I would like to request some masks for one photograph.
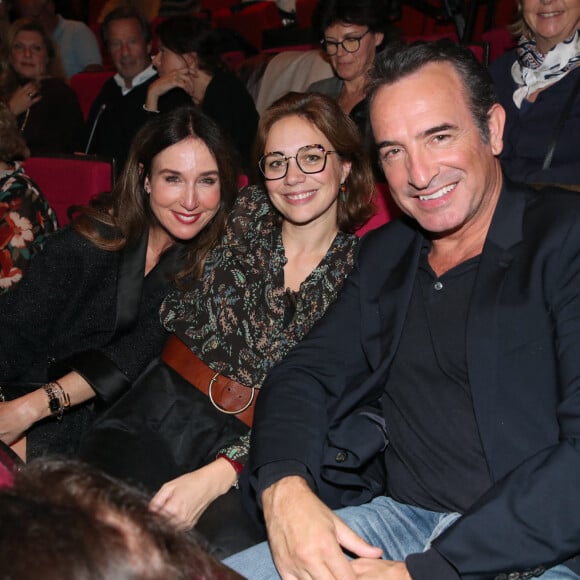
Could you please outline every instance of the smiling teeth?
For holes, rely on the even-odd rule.
[[[300,200],[305,199],[313,195],[315,193],[313,192],[305,192],[307,193],[293,194],[288,194],[288,198],[292,200]]]
[[[182,221],[189,222],[191,223],[195,221],[197,217],[197,215],[186,216],[182,214],[177,214]]]
[[[441,188],[441,189],[430,195],[424,196],[419,196],[420,201],[427,201],[437,199],[443,196],[452,190],[455,186],[455,184],[454,184]]]

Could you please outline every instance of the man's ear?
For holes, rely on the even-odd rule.
[[[505,109],[500,104],[496,103],[490,109],[488,113],[488,120],[489,138],[491,149],[494,155],[499,155],[503,149],[503,138],[506,116]]]

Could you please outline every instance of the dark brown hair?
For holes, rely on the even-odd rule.
[[[163,20],[156,28],[156,33],[160,41],[166,48],[179,55],[195,52],[199,68],[212,76],[224,67],[219,48],[219,40],[215,32],[207,22],[190,15],[180,15]]]
[[[356,125],[340,108],[335,100],[318,93],[301,93],[291,92],[276,101],[263,113],[258,126],[255,149],[256,161],[265,153],[265,144],[272,126],[281,119],[291,116],[298,116],[310,122],[326,136],[343,161],[349,161],[351,165],[350,173],[345,181],[346,191],[346,199],[338,198],[338,226],[341,231],[352,232],[367,221],[374,211],[372,200],[375,184],[370,162]]]
[[[197,138],[204,142],[215,159],[218,166],[221,198],[218,212],[206,227],[191,241],[177,242],[180,246],[182,268],[173,278],[184,286],[190,277],[200,277],[206,256],[219,240],[224,230],[227,217],[237,194],[239,172],[236,160],[236,153],[216,123],[195,107],[183,106],[164,114],[156,115],[143,126],[133,140],[125,166],[112,192],[101,196],[90,207],[74,208],[81,213],[73,218],[72,227],[86,237],[98,247],[113,251],[120,250],[128,244],[139,240],[149,226],[157,225],[157,219],[151,210],[148,196],[144,187],[145,179],[150,176],[153,160],[161,151],[188,138]],[[98,222],[113,226],[117,232],[116,237],[104,236]]]
[[[160,515],[148,510],[148,497],[138,490],[111,477],[91,466],[76,461],[40,458],[27,464],[15,475],[14,488],[0,491],[0,567],[2,574],[14,580],[41,578],[48,580],[89,580],[100,579],[135,580],[240,580],[238,575],[212,559],[192,536],[181,533]]]
[[[109,12],[108,12],[105,17],[101,26],[101,37],[106,48],[110,51],[109,44],[109,26],[112,22],[120,20],[128,20],[133,19],[138,22],[145,44],[151,44],[152,38],[151,25],[143,13],[130,6],[121,6]]]
[[[327,28],[337,23],[365,26],[373,33],[384,33],[384,39],[377,48],[379,52],[389,41],[400,38],[399,31],[390,23],[387,0],[319,0],[313,13],[312,19],[313,29],[319,39],[323,39]]]

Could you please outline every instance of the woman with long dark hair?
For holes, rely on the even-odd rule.
[[[110,404],[131,385],[131,381],[161,349],[167,335],[159,321],[159,307],[169,291],[177,285],[184,288],[200,276],[207,256],[220,237],[226,222],[226,216],[237,191],[237,172],[233,153],[218,127],[199,110],[184,107],[149,121],[135,137],[125,169],[111,194],[102,195],[91,207],[81,208],[71,226],[53,235],[17,287],[0,297],[0,388],[4,402],[0,402],[0,439],[9,444],[26,440],[27,452],[17,447],[27,458],[48,452],[74,454],[80,436],[92,421],[95,410]],[[96,405],[88,404],[96,397]]]
[[[245,165],[249,163],[258,121],[258,115],[251,97],[242,82],[232,73],[228,71],[221,59],[218,39],[215,32],[207,23],[192,16],[179,16],[166,19],[155,29],[159,40],[159,50],[152,60],[160,78],[150,85],[144,109],[151,112],[166,111],[180,104],[193,102],[218,123],[233,141]]]
[[[254,405],[267,372],[300,341],[335,299],[352,266],[358,242],[353,232],[372,214],[373,177],[355,125],[330,98],[317,94],[290,93],[272,105],[263,115],[258,130],[256,150],[262,185],[243,188],[230,217],[225,237],[208,258],[203,278],[191,290],[169,294],[161,309],[163,323],[172,333],[159,362],[149,367],[132,389],[99,421],[83,440],[81,456],[115,475],[147,486],[155,495],[150,506],[169,515],[183,530],[195,526],[223,556],[240,550],[264,538],[242,510],[238,489],[233,488],[247,459]]]

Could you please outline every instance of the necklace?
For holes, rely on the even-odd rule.
[[[27,122],[29,118],[30,110],[30,108],[29,107],[26,111],[25,116],[20,127],[20,131],[23,132],[26,126]]]

